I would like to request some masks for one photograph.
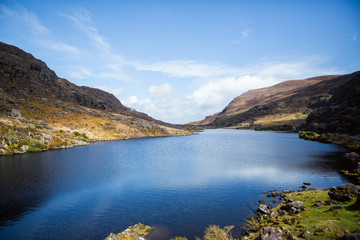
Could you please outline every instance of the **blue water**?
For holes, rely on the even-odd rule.
[[[197,135],[181,137],[170,137],[94,143],[89,146],[63,150],[13,156],[0,158],[0,239],[103,239],[111,232],[119,232],[129,226],[139,222],[156,227],[164,240],[175,236],[184,236],[192,239],[196,236],[202,236],[204,228],[211,224],[224,225],[235,225],[235,234],[240,232],[245,219],[251,215],[258,205],[257,201],[266,197],[260,193],[271,190],[299,189],[303,182],[310,182],[314,188],[322,189],[347,182],[338,173],[339,169],[346,168],[346,162],[341,157],[343,149],[333,145],[307,141],[298,138],[297,134],[240,130],[208,130]]]

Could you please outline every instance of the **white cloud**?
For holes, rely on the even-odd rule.
[[[178,78],[183,77],[191,77],[196,79],[200,79],[203,84],[199,86],[186,96],[181,97],[175,94],[175,88],[168,83],[149,87],[148,92],[149,98],[143,100],[133,96],[133,100],[128,99],[124,102],[131,107],[147,113],[155,118],[174,123],[184,123],[201,119],[206,116],[220,111],[234,98],[249,90],[270,86],[286,80],[299,79],[328,74],[340,74],[339,70],[322,68],[321,65],[330,59],[313,56],[304,59],[300,59],[296,61],[291,61],[284,59],[273,61],[262,62],[256,65],[247,66],[240,68],[236,68],[226,65],[200,63],[196,61],[174,61],[143,65],[137,69],[156,71]]]
[[[159,97],[169,97],[174,96],[175,92],[175,91],[171,85],[167,83],[160,85],[154,85],[149,87],[148,90],[148,94],[151,95],[149,96],[154,98]]]
[[[354,34],[352,37],[353,42],[354,41],[358,41],[359,37],[358,39],[358,34]]]
[[[249,37],[251,30],[249,29],[247,29],[241,32],[242,38],[246,38]]]
[[[227,75],[239,71],[240,69],[233,68],[229,66],[213,63],[205,63],[193,60],[178,60],[180,61],[175,61],[159,62],[151,64],[137,63],[133,63],[133,66],[138,70],[159,72],[163,73],[172,77],[194,77],[201,78],[214,77],[223,75]]]

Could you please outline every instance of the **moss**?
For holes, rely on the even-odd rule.
[[[268,217],[262,218],[256,217],[248,219],[248,225],[246,229],[250,234],[250,236],[255,238],[259,236],[260,229],[264,226],[283,227],[291,232],[293,236],[298,236],[303,232],[308,230],[311,234],[305,238],[314,239],[337,239],[341,238],[346,230],[350,232],[358,232],[360,224],[360,211],[354,207],[356,200],[355,198],[352,200],[339,205],[330,204],[330,199],[328,195],[328,190],[316,191],[318,190],[309,190],[309,191],[290,193],[284,195],[285,199],[294,199],[294,201],[301,201],[308,209],[302,213],[292,216],[286,215],[280,216],[275,220]],[[283,204],[282,203],[271,211],[278,211]],[[340,206],[344,207],[334,210],[330,210],[330,208],[335,206]],[[320,206],[315,206],[316,201],[323,204]],[[290,219],[294,217],[294,221]]]
[[[144,224],[138,223],[140,224],[136,224],[132,230],[139,235],[145,237],[143,236],[148,236],[151,232],[153,229],[153,228]]]

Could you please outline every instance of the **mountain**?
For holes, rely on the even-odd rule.
[[[343,85],[337,88],[335,88],[331,91],[332,96],[327,103],[322,106],[311,113],[310,114],[307,119],[304,128],[319,134],[328,133],[333,133],[353,135],[360,135],[360,71],[355,74],[353,74],[351,80],[347,82]]]
[[[99,89],[83,86],[78,86],[63,78],[58,77],[55,72],[48,68],[44,62],[16,47],[0,42],[0,154],[10,154],[29,150],[39,150],[61,148],[84,144],[93,140],[103,140],[190,134],[180,126],[169,124],[152,118],[148,115],[129,108],[123,105],[114,95]],[[38,143],[37,148],[34,142]]]
[[[219,113],[207,117],[201,121],[190,123],[194,125],[205,125],[208,127],[234,127],[272,128],[282,126],[289,128],[293,126],[298,126],[303,123],[311,112],[324,104],[331,96],[331,90],[344,84],[350,80],[355,75],[359,74],[359,72],[347,75],[336,75],[322,76],[299,80],[291,80],[280,83],[273,86],[249,91],[235,98]]]

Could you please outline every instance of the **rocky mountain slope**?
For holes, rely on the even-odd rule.
[[[327,103],[314,111],[310,114],[306,121],[305,129],[321,134],[324,133],[335,133],[353,135],[360,135],[360,72],[357,72],[357,74],[353,74],[351,80],[339,87],[332,90],[332,96]]]
[[[192,123],[195,125],[206,125],[210,127],[253,127],[257,128],[266,127],[282,126],[286,125],[287,127],[298,126],[304,122],[309,114],[314,110],[326,103],[328,99],[332,96],[331,90],[344,84],[350,80],[355,75],[360,73],[345,75],[336,75],[315,77],[302,80],[294,80],[286,81],[271,87],[253,90],[247,92],[237,97],[227,106],[220,112],[208,117],[201,121]]]
[[[78,145],[83,145],[93,140],[103,140],[190,134],[179,126],[169,124],[156,120],[145,114],[136,111],[125,106],[113,95],[102,90],[83,86],[78,86],[65,79],[58,77],[55,72],[48,68],[46,64],[40,60],[34,58],[31,54],[27,53],[16,47],[0,42],[0,154],[22,153],[28,151],[39,151],[49,149],[63,148]]]

